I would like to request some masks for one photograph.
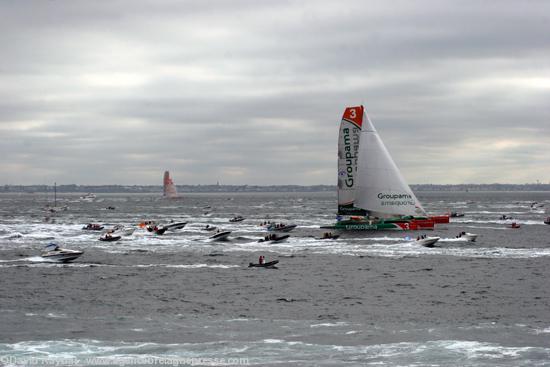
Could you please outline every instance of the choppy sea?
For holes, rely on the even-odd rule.
[[[179,200],[164,200],[155,195],[99,194],[93,202],[81,201],[78,195],[58,195],[58,205],[67,208],[51,215],[43,209],[53,199],[42,194],[1,194],[0,202],[0,366],[49,365],[235,365],[288,366],[550,366],[550,226],[542,222],[550,214],[550,192],[470,192],[450,193],[422,192],[417,196],[432,215],[452,211],[466,214],[428,232],[343,232],[337,240],[322,240],[319,226],[334,223],[336,200],[334,193],[249,193],[183,194]],[[159,236],[141,229],[117,242],[99,242],[99,232],[81,230],[86,223],[99,223],[109,228],[116,224],[136,227],[143,220],[189,222],[184,228]],[[85,251],[81,257],[68,265],[44,261],[40,256],[43,246],[53,241],[66,248]],[[258,224],[267,221],[298,224],[287,241],[276,244],[257,242],[268,232]],[[207,224],[232,232],[227,242],[215,242],[203,228]],[[441,236],[438,247],[425,248],[410,241],[420,234]],[[263,254],[267,261],[279,260],[278,269],[248,268],[249,262],[255,262]],[[480,235],[475,243],[456,236],[461,230]],[[239,214],[247,219],[233,224],[228,220]],[[506,228],[511,221],[521,224],[519,229]],[[514,220],[498,219],[504,214]]]

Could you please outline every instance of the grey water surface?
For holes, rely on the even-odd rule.
[[[154,195],[100,194],[94,202],[84,202],[76,194],[60,196],[57,204],[68,208],[52,214],[43,209],[52,200],[41,194],[0,194],[0,366],[32,364],[32,358],[47,360],[77,359],[81,365],[123,364],[124,359],[143,365],[155,365],[162,357],[184,365],[191,357],[203,365],[341,366],[550,366],[550,226],[543,223],[550,210],[550,194],[541,192],[444,193],[420,192],[418,196],[429,213],[464,212],[465,216],[437,226],[433,232],[342,232],[337,240],[319,240],[323,230],[319,226],[334,223],[336,195],[329,193],[264,193],[184,194],[177,200],[166,200]],[[187,221],[185,228],[158,236],[140,228],[119,242],[100,242],[98,232],[81,230],[86,223],[102,223],[107,229],[118,223],[134,227],[144,219],[160,222]],[[45,262],[40,256],[43,246],[53,241],[66,248],[83,250],[85,254],[70,264]],[[257,242],[268,232],[258,225],[266,220],[298,224],[287,241],[280,243]],[[440,235],[439,247],[425,248],[410,241],[420,234]],[[208,224],[232,232],[227,242],[215,242],[208,238],[213,234],[202,229]],[[262,254],[267,261],[279,259],[278,269],[248,268]],[[476,243],[455,237],[461,231],[479,234]],[[506,228],[511,221],[499,219],[502,214],[511,215],[521,228]],[[247,218],[242,222],[232,223],[228,220],[237,214]],[[99,362],[86,359],[93,357],[104,358]]]

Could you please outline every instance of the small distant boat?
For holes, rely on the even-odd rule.
[[[464,217],[465,215],[464,213],[452,212],[450,213],[450,217],[455,218],[460,217]]]
[[[90,223],[85,226],[81,228],[84,230],[91,230],[98,231],[103,229],[104,227],[103,225]]]
[[[96,195],[92,193],[88,193],[80,197],[80,200],[90,202],[94,201],[96,199]]]
[[[101,236],[100,236],[99,240],[101,241],[105,241],[110,242],[117,241],[121,239],[121,236],[119,235],[113,235],[109,233],[107,233]]]
[[[510,220],[514,218],[506,215],[501,215],[499,219],[502,220]]]
[[[188,222],[175,222],[177,223],[172,223],[165,225],[161,226],[169,230],[174,230],[184,228],[187,223]]]
[[[268,229],[266,230],[271,231],[290,232],[291,231],[297,227],[297,225],[293,224],[289,224],[289,225],[281,223],[279,224],[273,224],[273,223],[266,228]]]
[[[291,235],[287,235],[279,236],[275,234],[271,234],[271,235],[266,236],[262,239],[258,240],[258,242],[264,242],[277,243],[282,242],[289,238],[290,236]]]
[[[271,268],[275,266],[275,265],[279,263],[278,259],[273,261],[262,264],[256,263],[249,263],[249,267],[256,267]]]
[[[229,218],[229,222],[239,222],[244,220],[245,218],[239,215],[234,217],[230,219]]]
[[[420,238],[415,241],[415,243],[421,245],[425,247],[434,247],[435,243],[439,241],[440,239],[440,237],[426,237],[424,238]]]
[[[507,225],[508,228],[517,229],[521,227],[520,224],[519,224],[515,222],[512,223]]]
[[[475,242],[478,236],[479,235],[471,233],[465,232],[461,232],[460,234],[455,237],[458,238],[464,238],[469,241],[471,242]]]
[[[231,233],[231,231],[221,231],[223,232],[219,232],[210,237],[210,239],[217,241],[224,241],[228,239],[228,237]]]
[[[550,225],[550,217],[548,217],[544,220],[544,224]]]
[[[41,257],[47,260],[52,261],[64,262],[69,262],[76,259],[81,256],[84,252],[82,251],[72,250],[60,248],[56,243],[50,243],[45,247],[45,251],[41,255]]]
[[[217,227],[215,226],[211,226],[207,224],[206,226],[201,229],[208,231],[213,231],[217,229]]]

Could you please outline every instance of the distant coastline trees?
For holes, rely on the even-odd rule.
[[[195,192],[200,193],[231,192],[336,192],[336,185],[223,185],[213,184],[211,185],[176,185],[178,192],[183,193],[187,192],[191,193]],[[428,184],[421,184],[411,185],[412,190],[417,192],[434,191],[459,192],[473,191],[477,192],[482,191],[550,191],[550,184],[533,183],[531,184],[452,184],[448,185]],[[84,185],[69,184],[65,185],[57,185],[57,193],[85,193],[89,192],[98,193],[162,193],[164,188],[160,185]],[[45,193],[53,191],[53,186],[43,185],[5,185],[0,187],[0,193]]]

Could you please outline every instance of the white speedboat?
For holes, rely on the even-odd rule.
[[[477,234],[470,233],[466,233],[462,236],[465,237],[468,241],[472,242],[475,242],[478,236]]]
[[[228,237],[231,233],[231,231],[220,231],[222,232],[218,232],[209,238],[212,240],[217,241],[224,241],[228,239]]]
[[[435,243],[439,241],[440,237],[423,237],[425,238],[420,238],[415,241],[415,243],[421,245],[425,247],[434,247]]]
[[[55,243],[51,243],[45,247],[45,251],[41,255],[42,258],[49,261],[65,262],[69,262],[76,259],[81,256],[84,252],[82,251],[65,249],[61,248]]]
[[[475,242],[478,236],[479,235],[471,233],[465,232],[461,232],[460,234],[455,237],[458,238],[465,238],[466,240],[471,242]]]
[[[168,230],[174,230],[184,228],[187,223],[188,222],[174,222],[176,223],[172,223],[164,225],[162,226]]]
[[[89,193],[84,195],[79,198],[82,201],[88,202],[92,202],[96,199],[96,195],[92,193]]]
[[[110,231],[111,234],[115,236],[129,236],[133,234],[135,230],[135,228],[131,227],[126,227],[122,225],[116,225]]]

